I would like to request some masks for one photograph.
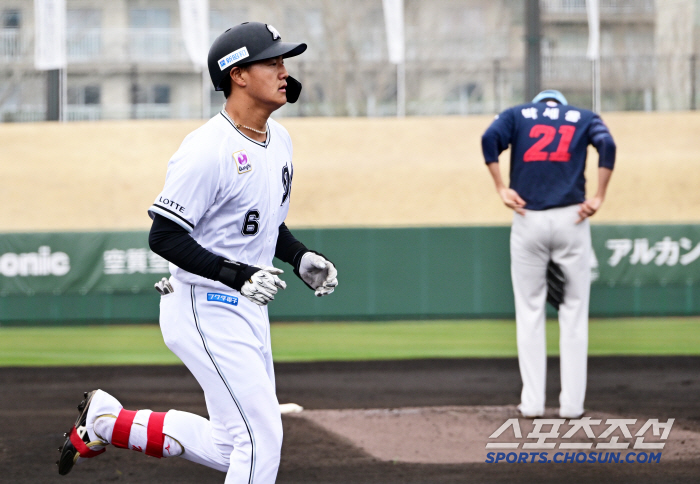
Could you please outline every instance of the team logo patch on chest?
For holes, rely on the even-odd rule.
[[[253,170],[252,164],[245,150],[241,150],[233,153],[233,158],[236,164],[237,170],[239,174],[241,174],[249,172]]]

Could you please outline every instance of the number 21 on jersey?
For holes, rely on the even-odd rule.
[[[570,162],[571,155],[568,151],[572,140],[575,133],[576,127],[567,125],[560,126],[558,131],[561,136],[556,151],[552,152],[542,151],[552,143],[557,133],[556,127],[547,125],[537,124],[532,127],[529,136],[532,138],[540,138],[524,153],[523,160],[526,162],[539,161]]]

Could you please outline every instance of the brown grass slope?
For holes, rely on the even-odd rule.
[[[462,117],[362,118],[281,119],[293,139],[295,175],[288,225],[296,227],[409,226],[508,224],[512,215],[497,198],[480,153],[480,136],[491,121],[491,116]],[[0,124],[0,231],[99,230],[145,229],[151,223],[145,212],[163,186],[168,158],[175,152],[185,135],[203,123],[198,121],[125,121],[121,122]],[[618,143],[618,162],[605,205],[594,220],[598,222],[646,223],[651,222],[700,222],[700,113],[607,113],[603,115]],[[595,190],[597,155],[591,148],[587,172],[589,193]],[[502,171],[507,178],[508,153],[501,155]]]

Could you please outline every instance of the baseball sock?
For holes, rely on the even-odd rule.
[[[132,411],[124,410],[119,401],[111,395],[98,389],[92,399],[88,412],[86,426],[90,441],[98,441],[106,444],[111,443],[116,447],[128,448],[142,452],[155,457],[168,457],[181,455],[184,450],[181,444],[176,440],[162,433],[164,420],[166,413],[154,412],[150,410]],[[115,437],[115,426],[117,426],[117,434]],[[94,450],[99,450],[96,446]]]
[[[162,420],[164,417],[164,413],[155,413],[150,410],[140,410],[134,413],[132,424],[128,430],[128,442],[127,446],[129,449],[155,456],[160,457],[157,453],[160,452],[163,457],[174,457],[183,454],[183,448],[179,442],[171,437],[162,433]],[[115,427],[118,419],[112,415],[104,415],[97,418],[94,423],[94,432],[102,441],[111,443],[119,447],[125,447],[113,440]],[[149,432],[153,440],[153,433],[162,435],[162,440],[161,449],[149,449]],[[160,427],[152,420],[156,420],[160,416]],[[122,438],[126,435],[122,431]]]

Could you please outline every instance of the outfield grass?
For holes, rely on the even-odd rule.
[[[273,354],[276,361],[362,360],[443,357],[515,357],[516,353],[514,322],[473,320],[469,321],[443,321],[356,323],[278,323],[272,325]],[[158,326],[127,326],[47,327],[43,328],[0,328],[0,366],[118,365],[139,364],[176,364],[180,361],[165,347]],[[700,355],[700,318],[657,318],[653,319],[622,319],[592,320],[590,326],[589,355]],[[547,324],[548,352],[551,356],[558,354],[558,326],[552,321]]]

